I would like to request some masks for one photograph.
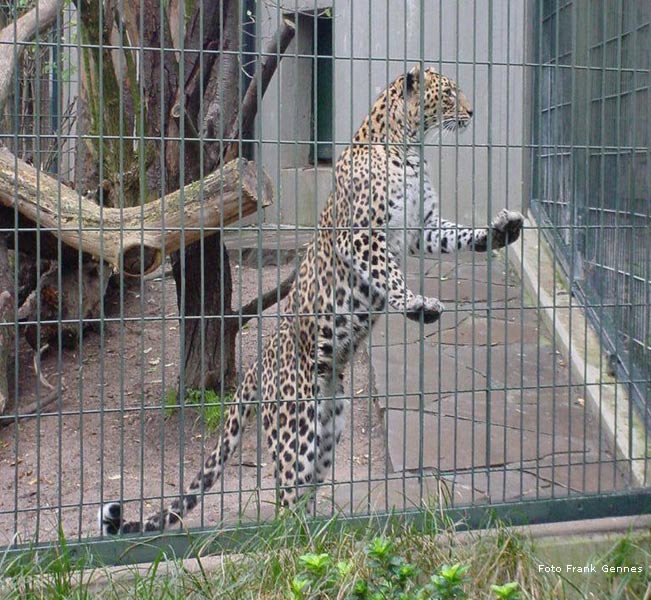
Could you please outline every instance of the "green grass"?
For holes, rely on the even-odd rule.
[[[579,598],[599,600],[648,600],[651,596],[648,567],[651,562],[651,535],[623,535],[605,552],[590,559],[597,567],[596,573],[570,579],[563,573],[541,573],[538,542],[498,524],[489,530],[469,532],[459,537],[453,526],[434,513],[427,513],[418,528],[397,518],[381,524],[345,524],[335,519],[309,528],[306,516],[287,513],[272,524],[265,534],[247,540],[238,555],[224,555],[217,560],[197,559],[187,562],[159,558],[143,570],[130,567],[118,571],[99,568],[83,571],[80,564],[73,564],[63,538],[51,557],[37,561],[28,556],[10,561],[0,555],[0,598],[149,599],[250,598],[307,600],[345,598],[360,600],[419,599],[561,600]],[[604,564],[613,567],[644,565],[643,574],[605,574],[601,568]],[[92,583],[91,578],[101,574],[103,578]]]
[[[233,400],[233,393],[225,394],[223,398],[213,390],[208,390],[188,389],[186,393],[185,407],[190,408],[197,413],[197,423],[203,422],[208,433],[213,433],[219,430],[223,419],[223,408]],[[170,389],[163,400],[166,417],[170,417],[180,409],[180,404],[177,399],[176,390]]]

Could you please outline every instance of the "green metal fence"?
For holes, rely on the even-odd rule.
[[[344,0],[183,2],[74,1],[1,4],[1,52],[16,63],[6,98],[0,93],[0,141],[14,155],[0,154],[11,177],[0,180],[2,243],[0,247],[1,316],[0,365],[6,360],[8,399],[0,420],[0,545],[9,556],[52,547],[63,533],[71,553],[115,564],[153,559],[161,549],[172,555],[238,546],[250,535],[263,532],[278,511],[274,461],[267,453],[261,410],[243,435],[242,446],[201,504],[183,520],[187,530],[158,535],[98,537],[97,511],[109,501],[122,501],[127,519],[141,519],[178,497],[214,446],[238,381],[277,331],[287,309],[282,301],[336,179],[336,161],[382,89],[416,64],[433,67],[458,82],[474,110],[469,129],[421,140],[414,151],[429,162],[420,175],[421,195],[429,174],[445,220],[482,228],[504,207],[534,214],[521,239],[500,252],[409,256],[402,265],[410,290],[443,300],[447,309],[433,326],[406,320],[404,313],[386,308],[366,342],[358,349],[342,382],[347,422],[330,475],[317,490],[308,526],[336,514],[343,522],[399,516],[425,520],[424,506],[478,528],[496,517],[518,524],[649,512],[646,412],[649,389],[649,7],[647,2],[568,0]],[[43,224],[48,200],[54,214],[74,205],[100,215],[91,225]],[[190,221],[190,207],[200,206],[206,213],[232,200],[238,208],[235,221]],[[27,219],[9,206],[33,182],[38,216]],[[240,155],[252,161],[234,190],[227,189],[227,160]],[[83,230],[101,240],[96,252],[83,252],[63,234]],[[36,10],[44,31],[22,40],[20,22]],[[179,222],[147,217],[161,197],[163,211],[187,207]],[[182,252],[166,257],[177,233],[182,245],[199,237]],[[272,203],[257,211],[250,208],[258,198]]]
[[[541,221],[549,224],[563,269],[568,275],[573,295],[585,306],[606,350],[609,370],[626,385],[629,396],[644,419],[648,420],[651,366],[649,250],[649,87],[651,8],[647,2],[539,2],[539,66],[537,70],[537,113],[534,118],[536,131],[534,155],[533,205]]]

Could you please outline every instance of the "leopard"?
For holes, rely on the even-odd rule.
[[[244,375],[226,414],[217,443],[183,493],[143,521],[125,519],[121,502],[105,503],[98,511],[102,535],[159,531],[180,523],[221,477],[226,463],[238,449],[244,429],[258,410],[276,477],[277,505],[292,508],[304,497],[309,497],[333,470],[335,449],[345,427],[346,399],[342,391],[345,369],[379,317],[390,310],[425,325],[437,322],[445,309],[439,299],[410,291],[404,272],[407,255],[437,255],[467,250],[481,252],[499,249],[518,240],[525,220],[519,212],[502,209],[488,226],[479,228],[460,225],[439,217],[439,202],[423,153],[424,142],[432,133],[461,132],[469,126],[474,113],[470,101],[454,81],[431,67],[419,64],[401,74],[380,94],[347,147],[341,153],[334,168],[333,187],[319,219],[312,241],[307,246],[275,328],[257,359]]]

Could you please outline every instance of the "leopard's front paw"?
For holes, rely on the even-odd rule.
[[[492,248],[495,249],[501,248],[516,241],[519,237],[524,223],[524,216],[518,212],[503,209],[497,216],[491,225],[492,239]]]
[[[439,318],[444,309],[444,306],[438,299],[426,297],[419,295],[414,297],[414,301],[409,307],[408,305],[406,315],[410,320],[419,321],[422,313],[424,323],[428,324],[436,322]]]

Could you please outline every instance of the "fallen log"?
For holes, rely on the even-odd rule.
[[[48,231],[70,247],[89,254],[98,260],[104,260],[126,275],[141,276],[155,271],[161,264],[165,256],[217,230],[223,225],[229,225],[271,204],[273,196],[271,180],[253,162],[242,159],[233,160],[200,181],[189,184],[182,189],[139,207],[127,208],[103,208],[64,185],[48,174],[41,172],[13,155],[7,148],[0,148],[0,205],[16,210],[43,231]]]

